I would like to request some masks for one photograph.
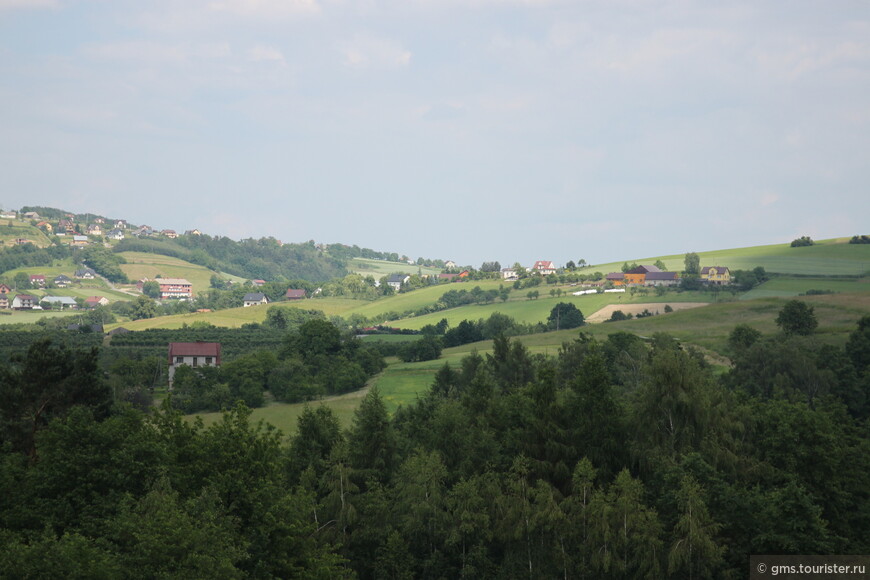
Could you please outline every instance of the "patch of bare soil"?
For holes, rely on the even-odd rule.
[[[636,315],[642,312],[646,309],[655,314],[665,314],[664,309],[665,303],[644,303],[642,304],[633,303],[629,304],[612,304],[604,307],[585,319],[587,323],[597,323],[609,320],[613,312],[619,310],[626,314]],[[675,311],[705,306],[709,303],[691,302],[676,302],[670,304],[671,308]]]

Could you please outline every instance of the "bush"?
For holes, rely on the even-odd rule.
[[[796,239],[791,242],[791,247],[801,247],[810,246],[814,245],[814,241],[808,236],[803,236],[797,239]]]

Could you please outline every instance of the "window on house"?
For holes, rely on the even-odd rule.
[[[181,356],[176,356],[175,358],[175,362],[176,364],[180,364],[183,363],[183,357]]]
[[[213,363],[213,357],[206,357],[205,359],[205,363],[208,365],[212,365]]]
[[[193,367],[197,367],[198,365],[198,357],[193,357]]]

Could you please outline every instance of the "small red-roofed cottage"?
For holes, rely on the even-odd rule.
[[[109,304],[109,300],[102,296],[92,296],[85,299],[84,304],[86,308],[95,308],[98,306],[106,306]]]
[[[298,300],[306,298],[306,291],[303,289],[294,289],[290,288],[292,289],[288,289],[285,295],[286,299],[291,300]]]
[[[46,284],[46,279],[44,275],[40,274],[30,275],[30,282],[32,287],[44,288]]]
[[[169,344],[168,362],[169,364],[169,385],[171,389],[175,372],[178,367],[182,365],[187,365],[193,368],[205,366],[220,366],[221,362],[221,347],[220,343],[207,342],[180,342]]]

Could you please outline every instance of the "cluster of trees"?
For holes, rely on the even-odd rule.
[[[127,262],[123,257],[102,246],[96,245],[90,245],[79,250],[81,260],[83,264],[93,269],[99,274],[112,282],[119,283],[128,283],[129,281],[125,273],[121,270],[120,265]]]
[[[136,251],[148,252],[180,258],[216,271],[221,271],[249,279],[282,280],[304,279],[314,281],[325,281],[348,274],[344,262],[318,249],[313,241],[299,244],[281,243],[273,238],[249,239],[238,241],[225,237],[200,236],[190,235],[173,239],[124,239],[113,248],[113,252]]]
[[[383,358],[377,350],[364,346],[353,337],[345,336],[331,323],[320,318],[313,318],[303,323],[296,329],[288,333],[281,349],[277,354],[272,350],[258,350],[236,358],[217,367],[201,367],[194,369],[184,365],[175,371],[172,398],[174,405],[186,412],[217,410],[228,407],[236,400],[242,400],[250,408],[264,405],[266,390],[276,399],[285,402],[310,401],[326,395],[340,394],[361,388],[369,378],[384,368]]]
[[[868,553],[870,442],[866,429],[870,406],[870,317],[864,317],[843,347],[819,344],[814,337],[791,334],[764,337],[749,327],[736,327],[729,341],[733,367],[723,374],[714,373],[701,354],[662,334],[647,341],[619,331],[600,343],[582,334],[551,356],[530,353],[522,344],[499,335],[486,357],[472,352],[455,368],[444,364],[426,395],[390,416],[377,388],[368,391],[346,431],[328,407],[306,408],[285,448],[278,432],[252,425],[247,411],[238,406],[209,428],[186,422],[168,407],[151,415],[112,405],[110,390],[90,351],[71,352],[41,344],[10,365],[0,365],[0,475],[5,493],[0,496],[0,568],[13,577],[163,577],[484,578],[529,577],[717,578],[745,576],[748,554]],[[327,328],[312,328],[311,334],[287,342],[289,357],[328,356],[338,347]],[[308,355],[298,352],[302,340],[315,344]]]
[[[6,272],[20,268],[39,266],[44,266],[51,263],[55,260],[61,260],[69,257],[71,253],[69,246],[50,246],[46,248],[39,248],[32,244],[26,244],[22,245],[16,245],[0,248],[0,272]],[[9,284],[9,279],[3,282]]]
[[[849,244],[870,244],[870,236],[866,235],[855,235],[850,239]]]
[[[791,242],[790,247],[801,247],[812,246],[815,242],[808,236],[802,236],[796,239]]]

